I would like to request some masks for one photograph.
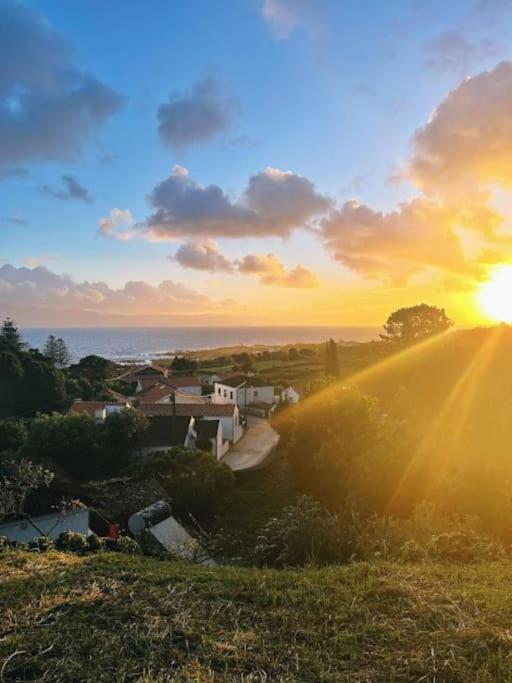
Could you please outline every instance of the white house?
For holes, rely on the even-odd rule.
[[[284,389],[281,394],[281,400],[286,403],[295,404],[299,403],[301,396],[295,387],[289,386]]]
[[[194,423],[193,430],[195,437],[195,446],[199,448],[204,448],[203,443],[208,442],[210,445],[210,450],[216,459],[220,460],[229,449],[230,443],[226,438],[224,440],[222,422],[220,419],[208,419],[196,418]]]
[[[213,401],[219,404],[223,403],[234,404],[243,410],[253,404],[268,404],[270,407],[274,402],[274,387],[255,377],[243,375],[234,375],[214,383]]]
[[[190,403],[186,404],[178,403],[174,406],[170,404],[141,404],[139,410],[148,416],[159,415],[173,416],[173,410],[177,416],[187,416],[205,420],[219,420],[222,424],[222,431],[223,439],[228,441],[232,444],[237,442],[242,436],[244,431],[244,427],[240,418],[240,413],[237,405],[233,404],[221,404],[206,402],[208,403]]]

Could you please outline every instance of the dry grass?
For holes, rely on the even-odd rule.
[[[228,682],[299,681],[324,682],[443,681],[486,683],[512,680],[512,593],[507,589],[512,565],[508,560],[464,566],[423,564],[401,565],[379,563],[294,571],[223,568],[206,569],[184,564],[110,554],[80,558],[56,553],[41,555],[7,551],[0,558],[0,681],[217,681]]]

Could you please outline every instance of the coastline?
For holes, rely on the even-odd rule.
[[[70,349],[74,361],[91,353],[118,362],[142,362],[152,360],[171,358],[179,354],[198,356],[207,356],[246,352],[255,352],[292,346],[300,347],[319,345],[331,337],[338,342],[356,343],[378,339],[378,327],[346,326],[313,327],[307,326],[270,327],[138,328],[22,328],[22,337],[32,347],[41,349],[50,334],[62,337]]]

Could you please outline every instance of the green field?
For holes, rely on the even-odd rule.
[[[81,557],[56,553],[41,554],[7,551],[0,556],[0,673],[1,681],[227,681],[382,682],[386,681],[491,682],[512,680],[512,593],[509,589],[512,560],[464,565],[363,563],[319,569],[284,571],[232,568],[202,568],[191,565],[116,554]]]

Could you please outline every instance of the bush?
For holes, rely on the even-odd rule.
[[[137,462],[133,469],[134,475],[143,479],[155,474],[172,502],[173,514],[179,517],[185,517],[191,514],[201,520],[209,521],[234,486],[234,474],[225,464],[219,462],[209,453],[199,450],[178,446],[166,451],[158,451],[149,454]]]
[[[28,548],[34,551],[45,552],[54,548],[54,543],[52,539],[47,536],[41,536],[33,539],[28,543]]]
[[[139,545],[136,540],[128,536],[124,535],[120,535],[117,540],[116,549],[119,552],[126,554],[134,554],[139,553],[140,549]]]
[[[330,513],[315,500],[306,496],[301,496],[295,505],[287,506],[279,516],[272,519],[265,525],[258,536],[254,553],[256,561],[259,565],[280,567],[293,566],[303,566],[309,563],[325,564],[348,561],[353,553],[353,544],[340,525],[338,517]]]
[[[432,559],[443,560],[457,562],[470,562],[498,557],[504,554],[504,549],[497,543],[482,535],[469,530],[467,531],[456,531],[449,533],[444,533],[433,536],[427,548],[427,552]]]
[[[414,539],[410,539],[403,544],[400,550],[400,559],[405,562],[417,562],[426,559],[427,555],[425,548],[421,545]]]
[[[91,534],[87,536],[87,545],[89,551],[95,553],[99,552],[103,550],[105,546],[103,539],[100,539],[95,533],[91,533]]]
[[[59,550],[66,552],[72,552],[80,554],[84,554],[88,548],[87,537],[83,534],[71,531],[65,531],[60,534],[55,543],[55,547]]]

